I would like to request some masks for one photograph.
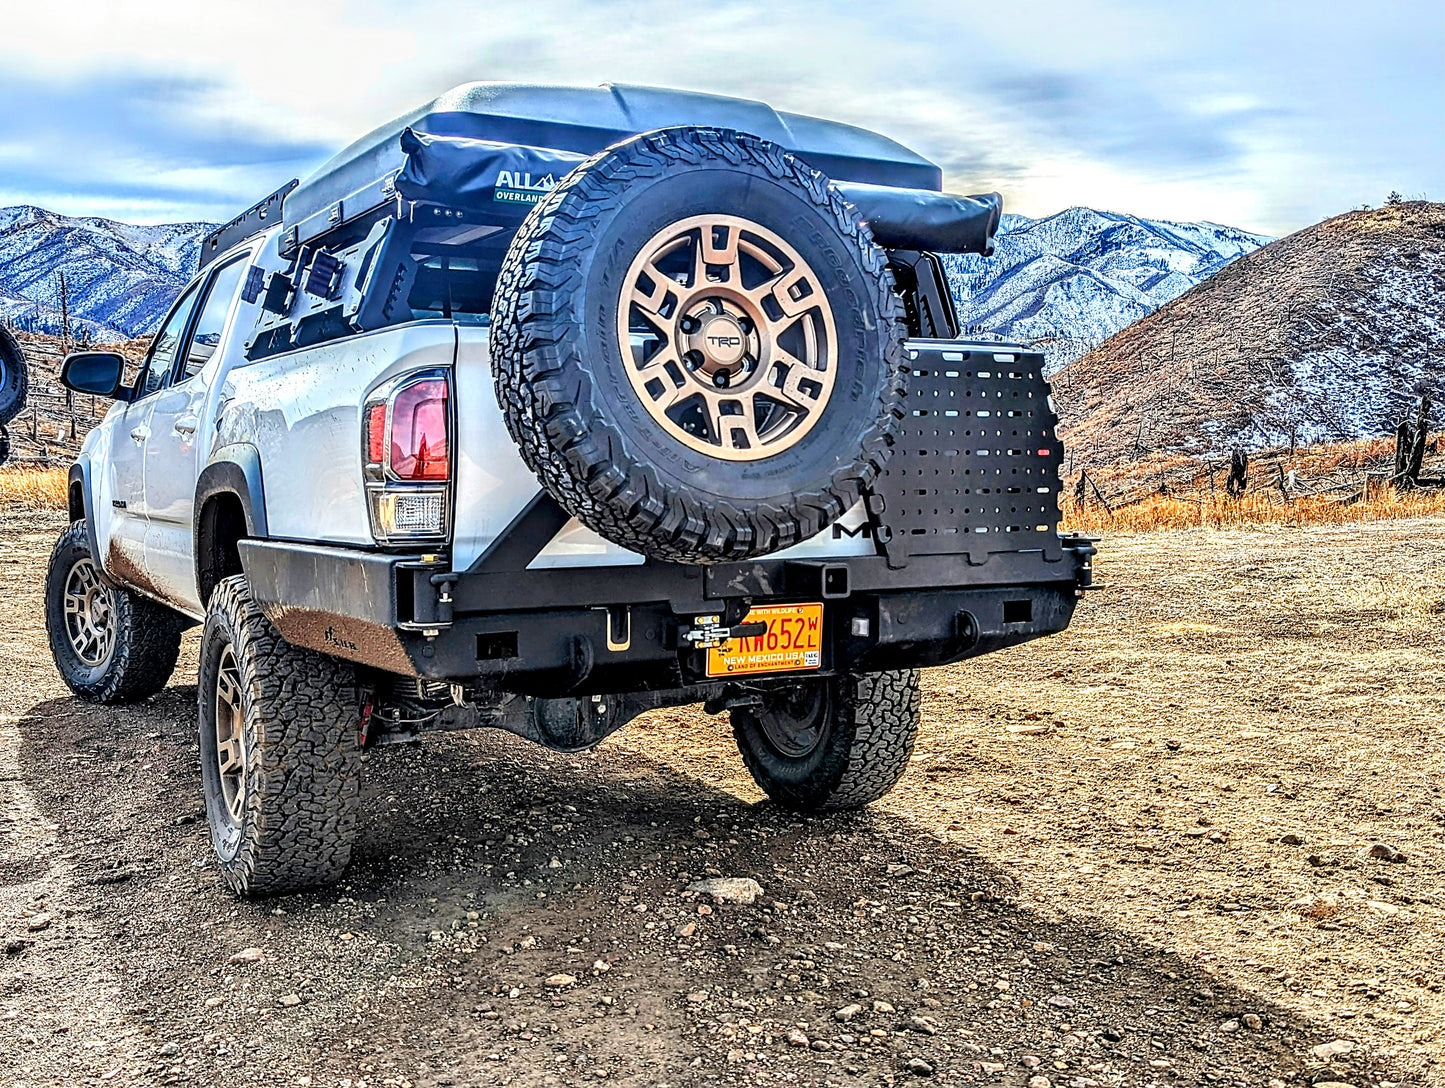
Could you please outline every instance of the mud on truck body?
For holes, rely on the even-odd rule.
[[[117,400],[71,470],[71,522],[51,558],[46,616],[57,666],[79,696],[110,704],[146,698],[168,682],[185,626],[202,624],[198,723],[207,814],[224,881],[243,895],[285,891],[334,879],[346,865],[355,828],[361,752],[433,728],[500,727],[561,752],[586,749],[649,708],[694,703],[728,715],[747,768],[773,800],[800,811],[859,806],[883,796],[903,774],[919,725],[918,672],[1064,629],[1090,576],[1091,542],[1058,533],[1060,446],[1039,356],[1015,346],[963,341],[937,252],[990,252],[1000,199],[943,195],[939,168],[883,136],[741,100],[643,88],[467,84],[361,139],[304,182],[281,189],[205,240],[199,273],[160,328],[143,371],[128,385],[118,356],[84,352],[66,360],[66,384]]]

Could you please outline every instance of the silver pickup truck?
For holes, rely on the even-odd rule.
[[[56,544],[47,579],[47,623],[57,668],[79,697],[110,704],[146,699],[168,683],[186,626],[200,624],[199,731],[206,810],[223,880],[240,895],[287,891],[336,879],[350,858],[363,750],[435,728],[500,727],[561,752],[588,748],[645,710],[694,702],[728,715],[745,764],[772,800],[801,812],[863,805],[884,795],[904,772],[919,727],[919,671],[1062,630],[1090,579],[1092,542],[1058,532],[1061,449],[1039,356],[1020,347],[963,341],[937,252],[990,252],[1000,199],[944,195],[939,168],[883,136],[742,100],[636,87],[569,88],[481,83],[464,85],[355,142],[305,182],[286,186],[205,240],[199,273],[177,300],[133,381],[116,354],[72,354],[61,378],[69,388],[115,399],[70,472],[70,528]]]

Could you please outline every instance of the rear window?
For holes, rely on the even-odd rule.
[[[408,301],[414,317],[418,319],[440,317],[466,322],[483,323],[490,309],[497,271],[474,257],[431,256],[418,258],[417,274]]]

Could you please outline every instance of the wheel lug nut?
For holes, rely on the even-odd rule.
[[[690,350],[683,355],[682,360],[687,369],[691,371],[697,369],[703,361],[701,353],[695,350]]]
[[[729,387],[730,381],[729,374],[725,371],[719,371],[714,377],[714,384],[719,388],[725,389]]]
[[[690,335],[696,332],[699,327],[699,323],[696,319],[689,316],[682,319],[680,323],[681,332]]]

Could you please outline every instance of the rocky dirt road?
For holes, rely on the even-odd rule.
[[[1102,583],[1065,636],[926,675],[923,739],[901,788],[870,811],[802,822],[761,802],[722,723],[693,710],[650,715],[584,757],[555,756],[503,734],[450,734],[368,756],[361,842],[345,883],[325,892],[243,904],[224,895],[210,866],[198,792],[192,666],[147,706],[103,711],[67,697],[45,650],[38,587],[58,519],[8,516],[0,540],[0,1084],[251,1086],[970,1084],[1011,1086],[1445,1084],[1445,788],[1444,523],[1411,523],[1291,532],[1161,534],[1108,543],[1099,567]],[[764,890],[752,905],[714,903],[685,890],[706,875],[752,877]]]

